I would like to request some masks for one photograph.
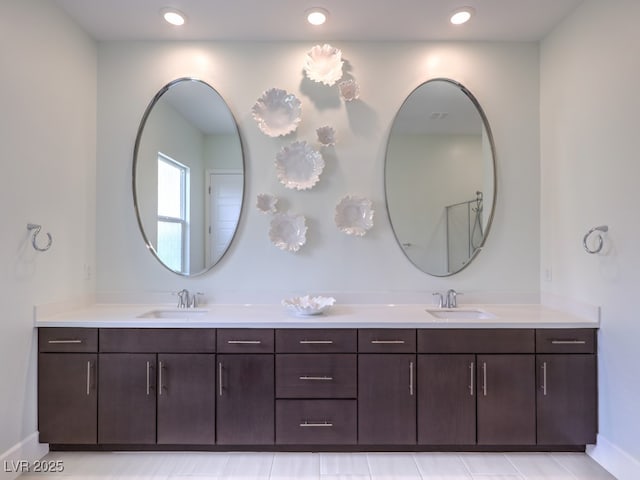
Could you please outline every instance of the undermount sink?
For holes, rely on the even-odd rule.
[[[495,315],[481,309],[447,308],[436,308],[432,309],[426,309],[426,312],[439,319],[460,320],[483,320],[496,318]]]
[[[202,309],[184,308],[186,309],[160,309],[152,310],[138,316],[138,318],[167,319],[191,319],[201,317],[208,313],[208,310]]]

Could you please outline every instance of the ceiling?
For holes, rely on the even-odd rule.
[[[562,19],[584,0],[50,0],[58,4],[92,36],[98,41],[130,40],[304,41],[331,40],[356,41],[536,41],[545,37]],[[460,6],[472,6],[477,12],[468,25],[454,26],[447,22],[451,12]],[[187,23],[182,27],[172,27],[163,21],[159,12],[163,7],[175,7],[187,15]],[[325,25],[315,28],[306,23],[303,12],[316,5],[329,11],[329,19]]]

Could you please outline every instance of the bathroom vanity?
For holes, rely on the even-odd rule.
[[[431,319],[421,306],[397,306],[338,306],[327,317],[295,318],[275,306],[217,306],[181,319],[144,317],[146,311],[166,311],[137,306],[97,307],[38,320],[39,338],[39,438],[53,449],[352,450],[580,450],[596,441],[597,427],[596,323],[537,306],[490,306],[492,320]]]

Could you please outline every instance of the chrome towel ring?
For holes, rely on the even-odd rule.
[[[48,240],[46,246],[40,248],[37,243],[37,237],[42,229],[41,225],[40,225],[30,223],[26,225],[29,231],[33,231],[32,238],[32,244],[34,249],[41,252],[49,250],[52,244],[52,237],[50,233],[46,233]]]
[[[590,254],[597,254],[602,250],[604,242],[602,233],[608,232],[608,225],[601,225],[603,226],[598,226],[591,229],[586,233],[583,239],[583,245],[586,252]],[[593,249],[589,247],[588,242],[589,237],[596,232],[597,238],[597,246]]]

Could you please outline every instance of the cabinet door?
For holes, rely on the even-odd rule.
[[[358,359],[358,421],[359,443],[374,445],[396,444],[407,445],[416,443],[416,407],[415,370],[416,354],[361,354]]]
[[[224,354],[217,357],[218,369],[217,396],[217,417],[216,421],[217,435],[217,443],[229,445],[248,445],[271,444],[275,443],[274,420],[274,356],[267,354]]]
[[[156,366],[156,354],[99,354],[99,386],[98,439],[101,444],[156,444],[156,386],[155,382]]]
[[[538,378],[537,405],[537,440],[539,445],[583,445],[595,443],[597,430],[597,407],[596,356],[589,354],[550,354],[548,355],[537,355],[537,374]]]
[[[189,444],[202,445],[215,443],[215,356],[211,354],[158,354],[157,440],[157,444]]]
[[[418,443],[429,445],[471,445],[476,443],[475,355],[419,355],[417,380],[418,394]]]
[[[535,371],[535,355],[477,355],[478,386],[477,399],[477,439],[479,445],[532,445],[536,443]]]
[[[66,444],[95,444],[97,440],[97,427],[96,354],[64,353],[40,353],[38,365],[38,410],[39,438],[41,443]]]

